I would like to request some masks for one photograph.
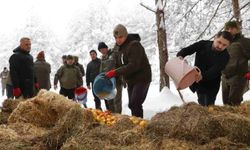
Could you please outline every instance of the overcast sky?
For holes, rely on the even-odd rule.
[[[85,9],[91,5],[95,5],[100,2],[106,3],[111,10],[114,10],[113,13],[119,12],[120,8],[126,8],[127,11],[136,7],[142,7],[138,4],[144,0],[5,0],[3,0],[5,1],[0,1],[0,17],[1,21],[0,28],[0,33],[7,33],[12,31],[17,28],[25,22],[27,17],[31,16],[37,16],[39,20],[41,20],[44,25],[49,26],[56,32],[63,32],[65,26],[70,19],[81,10]],[[145,2],[149,0],[145,0]]]

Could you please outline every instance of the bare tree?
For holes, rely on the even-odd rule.
[[[239,1],[237,0],[232,0],[233,11],[233,15],[236,20],[237,24],[238,24],[241,30],[242,27],[242,23],[240,9],[239,5]]]
[[[156,16],[157,34],[157,41],[159,50],[159,54],[160,70],[160,90],[161,92],[162,88],[166,86],[169,87],[169,78],[167,74],[166,74],[164,69],[165,65],[168,60],[168,56],[167,41],[167,37],[166,33],[165,24],[164,11],[165,5],[163,5],[163,1],[165,0],[157,0],[155,1],[156,5]],[[165,2],[166,4],[166,1]]]
[[[156,11],[153,9],[147,6],[142,3],[140,3],[140,5],[153,12],[156,14],[157,35],[157,42],[159,50],[160,74],[160,88],[159,86],[160,92],[165,86],[169,87],[169,77],[165,72],[164,68],[166,63],[168,60],[167,40],[165,25],[164,10],[166,2],[167,1],[161,0],[155,0],[156,7]],[[164,1],[164,5],[163,3]]]

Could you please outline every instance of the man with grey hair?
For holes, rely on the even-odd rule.
[[[117,64],[116,69],[111,70],[106,73],[106,77],[111,78],[117,76],[123,76],[128,86],[129,107],[131,110],[133,116],[139,117],[143,117],[143,108],[142,104],[143,104],[146,98],[150,84],[151,80],[151,68],[146,54],[144,48],[141,44],[139,38],[127,33],[127,28],[123,25],[119,24],[114,27],[113,33],[116,43],[119,53],[117,57]]]
[[[10,68],[10,76],[12,80],[13,88],[13,95],[17,98],[21,96],[23,96],[23,98],[30,98],[34,96],[34,87],[38,88],[40,86],[36,83],[35,85],[34,65],[33,61],[33,57],[30,54],[31,46],[31,42],[30,38],[24,37],[20,39],[20,45],[16,48],[13,50],[14,54],[13,53],[9,60]]]

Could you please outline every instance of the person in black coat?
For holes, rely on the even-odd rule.
[[[86,71],[86,81],[88,89],[91,89],[91,87],[92,85],[92,89],[93,88],[93,84],[96,77],[99,73],[100,69],[101,61],[98,57],[97,59],[97,52],[95,50],[91,50],[89,53],[91,57],[92,60],[88,63]],[[93,91],[93,89],[92,90],[92,91],[94,98],[95,104],[95,108],[98,109],[102,110],[101,106],[101,102],[99,98],[97,97]],[[91,84],[91,86],[89,85]]]
[[[204,106],[213,105],[214,105],[217,94],[219,90],[221,78],[221,72],[225,67],[229,60],[229,55],[226,49],[230,44],[231,43],[233,38],[231,34],[227,31],[223,31],[218,33],[215,38],[214,41],[208,41],[202,40],[191,45],[183,49],[177,53],[177,56],[183,59],[184,57],[188,55],[193,55],[191,54],[196,53],[195,60],[195,66],[197,66],[201,71],[200,75],[197,77],[197,81],[189,87],[192,91],[193,92],[197,92],[198,99],[198,103]]]
[[[24,99],[25,98],[30,98],[34,96],[34,87],[38,88],[39,85],[35,83],[34,67],[33,58],[30,54],[31,46],[31,42],[29,38],[25,37],[22,37],[20,41],[20,46],[13,50],[14,54],[10,57],[9,61],[10,67],[10,76],[12,80],[13,88],[13,95],[17,98],[21,96],[22,95]]]
[[[138,34],[129,35],[125,26],[121,24],[115,26],[113,31],[113,35],[115,39],[116,44],[114,45],[118,47],[118,55],[116,59],[117,64],[116,68],[107,72],[105,76],[109,78],[123,76],[128,86],[128,93],[129,103],[128,105],[131,110],[131,114],[134,116],[143,118],[143,104],[146,98],[151,81],[152,78],[151,67],[144,48],[140,42],[140,38]]]

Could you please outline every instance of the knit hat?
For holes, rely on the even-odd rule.
[[[108,48],[108,47],[104,42],[100,42],[98,45],[98,50],[100,51],[101,48]]]
[[[122,36],[126,38],[128,34],[127,30],[125,26],[121,24],[117,24],[119,25],[116,25],[113,31],[113,36],[115,37]]]
[[[67,58],[65,59],[69,60],[73,60],[75,58],[71,55],[67,55]]]
[[[237,28],[238,30],[239,27],[236,21],[228,21],[229,22],[226,22],[224,27],[226,31],[227,30],[230,28]]]
[[[40,51],[37,56],[37,59],[45,59],[45,56],[44,51]]]

